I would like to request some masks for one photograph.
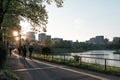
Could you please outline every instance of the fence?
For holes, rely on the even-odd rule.
[[[91,57],[79,56],[75,56],[77,57],[70,55],[50,55],[53,61],[54,57],[55,58],[61,59],[65,62],[69,60],[74,60],[79,62],[81,66],[83,64],[81,63],[86,63],[95,64],[99,64],[105,67],[103,68],[106,70],[107,70],[107,66],[114,67],[119,67],[120,69],[120,60],[116,59],[111,59],[101,58]]]

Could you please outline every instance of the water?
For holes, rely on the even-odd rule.
[[[114,54],[113,52],[116,52],[112,50],[93,50],[93,51],[81,52],[81,53],[70,53],[71,55],[85,56],[86,57],[104,58],[104,59],[92,59],[92,58],[85,58],[83,59],[84,62],[89,62],[89,63],[97,63],[98,64],[104,65],[105,64],[105,60],[104,59],[117,59],[117,60],[120,60],[120,54]],[[107,64],[108,66],[115,66],[115,67],[120,67],[120,61],[114,61],[114,60],[107,60]]]
[[[120,54],[116,54],[112,53],[116,51],[111,50],[94,50],[92,51],[83,52],[79,53],[69,53],[72,55],[76,55],[88,57],[93,57],[100,58],[113,59],[119,59],[120,61]]]
[[[73,56],[75,55],[87,57],[93,57],[98,58],[102,58],[104,59],[100,59],[86,58],[82,58],[82,61],[90,63],[94,63],[98,64],[105,65],[105,59],[115,59],[119,60],[119,61],[113,60],[107,60],[107,65],[110,66],[120,67],[120,59],[120,54],[115,54],[112,52],[116,52],[112,50],[95,50],[91,51],[77,53],[67,53],[71,55],[67,56],[65,56],[66,59],[71,59],[69,58],[73,59],[74,57]],[[58,57],[63,58],[65,57],[63,56],[55,56]]]

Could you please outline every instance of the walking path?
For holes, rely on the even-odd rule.
[[[120,77],[106,75],[104,74],[93,72],[87,70],[79,69],[71,67],[70,67],[63,65],[47,62],[43,61],[39,61],[34,59],[31,60],[27,58],[25,59],[24,59],[18,55],[16,54],[14,54],[8,58],[7,62],[7,66],[11,67],[12,69],[17,75],[20,79],[21,80],[120,80]]]

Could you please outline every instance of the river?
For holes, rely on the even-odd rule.
[[[70,54],[66,56],[65,55],[65,59],[73,59],[74,57],[72,56],[76,55],[86,57],[93,57],[91,58],[82,58],[82,61],[90,63],[96,63],[101,65],[105,65],[105,58],[106,60],[107,66],[111,66],[120,67],[120,54],[116,54],[112,53],[116,51],[113,50],[95,50],[91,51],[77,53],[64,53],[66,54]],[[64,58],[64,56],[58,55],[57,56],[57,57]],[[100,58],[98,59],[93,59],[95,58]],[[110,59],[112,60],[107,60]],[[117,60],[114,60],[115,59]]]
[[[120,61],[120,54],[116,54],[112,53],[116,51],[112,50],[94,50],[92,51],[83,52],[77,53],[69,53],[72,55],[77,55],[81,56],[92,57],[101,58],[114,59],[119,59]]]
[[[111,59],[115,59],[120,60],[120,54],[116,54],[112,53],[116,51],[111,50],[94,50],[92,51],[83,52],[77,53],[70,53],[71,55],[75,55],[87,57],[93,57],[98,58]],[[105,61],[102,59],[96,59],[88,58],[84,58],[83,61],[91,63],[96,63],[104,65]],[[109,66],[113,66],[120,67],[120,61],[108,60],[107,61],[107,65]]]

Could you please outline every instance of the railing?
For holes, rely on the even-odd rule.
[[[120,60],[116,59],[111,59],[103,58],[89,57],[81,56],[77,56],[78,59],[77,60],[80,64],[81,66],[83,62],[84,63],[88,63],[93,64],[98,64],[103,65],[105,70],[107,70],[107,66],[114,67],[119,67],[120,69]],[[66,61],[67,60],[71,60],[69,59],[76,60],[74,59],[76,58],[71,55],[51,55],[52,61],[55,57],[56,58],[62,59],[65,63]]]
[[[102,58],[91,57],[79,56],[80,63],[81,62],[86,62],[81,60],[86,58],[87,59],[91,59],[98,60],[94,62],[92,60],[91,64],[92,62],[96,64],[104,65],[105,71],[107,68],[107,66],[116,67],[120,67],[120,60],[116,59],[112,59]],[[114,62],[119,64],[115,65],[114,63],[114,65],[109,63]],[[102,60],[102,61],[101,62],[101,60]],[[97,63],[97,61],[98,61],[98,62]]]

